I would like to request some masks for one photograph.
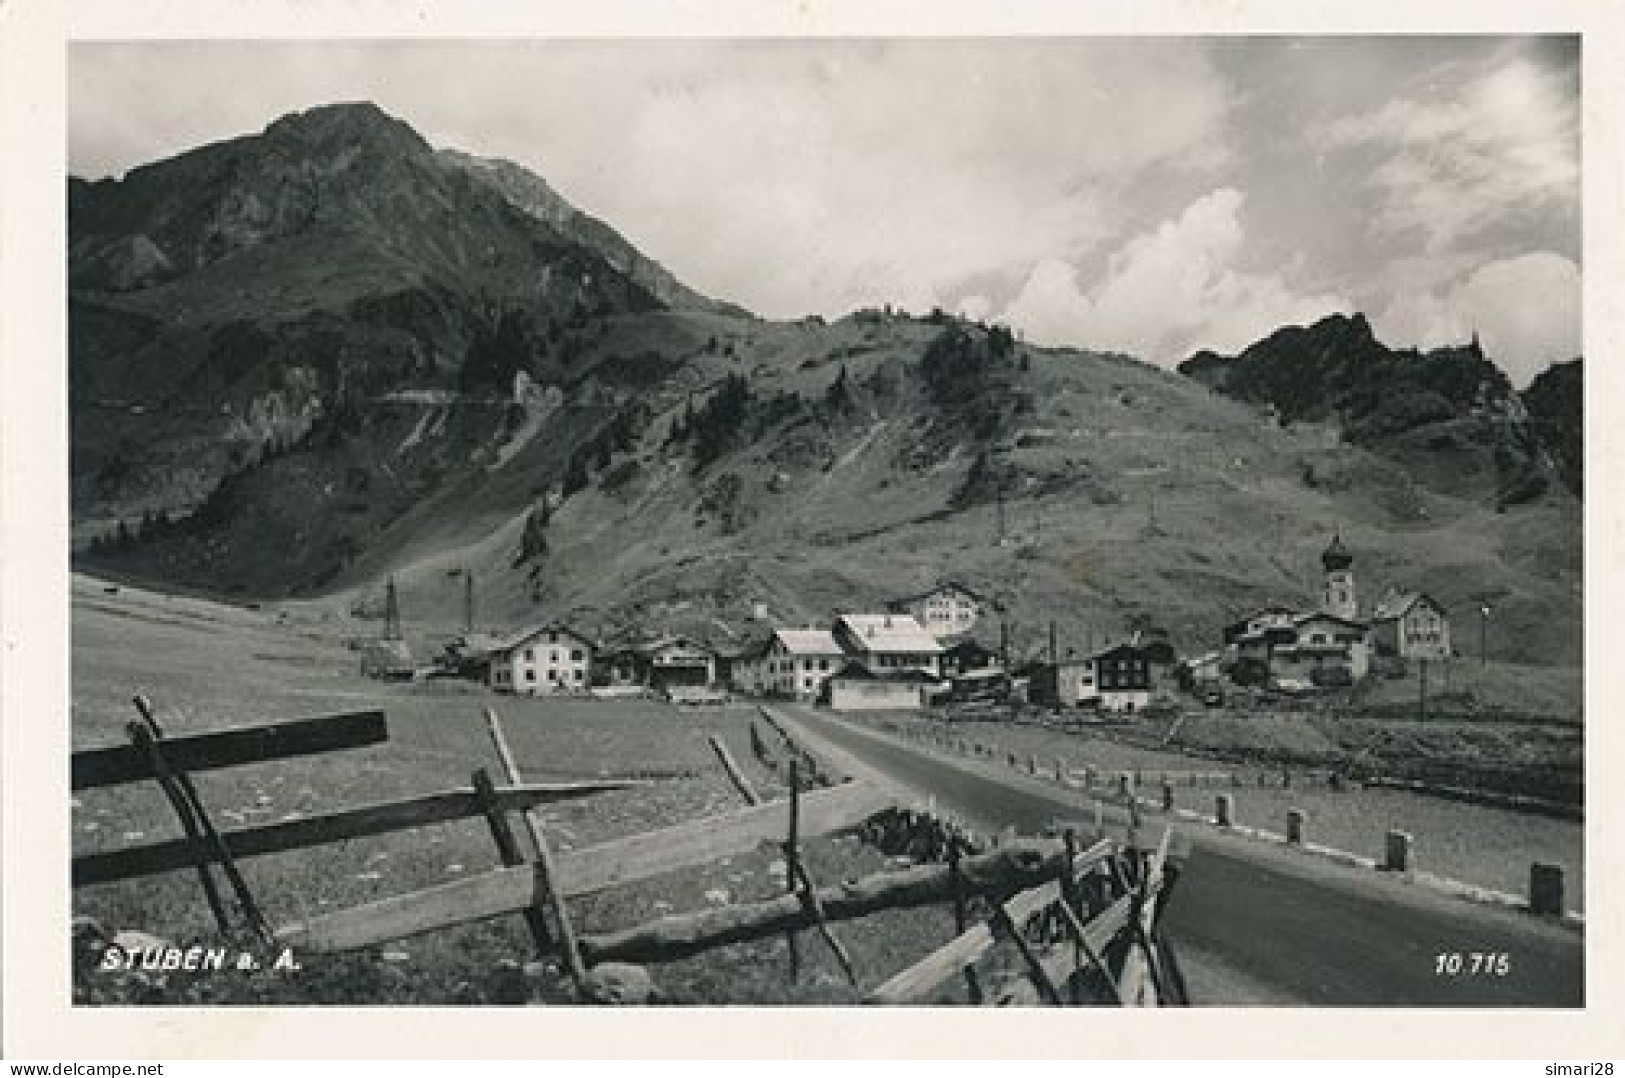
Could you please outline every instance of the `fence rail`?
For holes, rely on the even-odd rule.
[[[269,724],[230,728],[197,735],[163,738],[163,756],[172,771],[191,773],[366,746],[387,741],[388,735],[384,712],[373,710]],[[70,785],[74,791],[155,779],[152,763],[138,745],[121,745],[75,752],[71,758]]]

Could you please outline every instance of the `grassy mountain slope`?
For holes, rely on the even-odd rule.
[[[1124,357],[1022,346],[1000,329],[870,311],[839,320],[771,323],[672,289],[624,257],[618,261],[365,112],[319,113],[306,146],[322,197],[315,223],[282,224],[294,209],[237,214],[216,245],[133,172],[110,210],[75,186],[73,327],[75,520],[91,566],[233,595],[307,598],[334,611],[379,612],[383,576],[395,574],[408,619],[453,628],[461,617],[464,569],[474,575],[482,624],[564,616],[600,632],[630,626],[689,631],[728,647],[777,624],[825,620],[834,608],[864,607],[951,575],[1004,603],[1019,653],[1036,648],[1054,620],[1065,648],[1103,643],[1147,622],[1167,627],[1185,652],[1216,648],[1223,623],[1266,601],[1310,602],[1318,591],[1318,553],[1334,529],[1344,535],[1368,604],[1386,584],[1423,588],[1462,614],[1487,600],[1497,609],[1492,654],[1525,661],[1577,663],[1581,601],[1579,504],[1557,485],[1508,501],[1493,438],[1508,417],[1440,416],[1436,428],[1388,430],[1369,443],[1342,437],[1344,415],[1295,414],[1283,429],[1253,404]],[[173,187],[195,214],[243,203],[234,154],[281,154],[281,133],[178,159],[210,178]],[[139,540],[107,542],[110,523],[160,509]],[[383,127],[368,138],[330,136],[328,123]]]

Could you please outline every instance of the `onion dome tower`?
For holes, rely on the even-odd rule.
[[[1357,620],[1358,608],[1354,577],[1352,570],[1353,557],[1343,545],[1339,534],[1334,534],[1332,541],[1321,556],[1325,574],[1321,607],[1324,613],[1349,620]]]

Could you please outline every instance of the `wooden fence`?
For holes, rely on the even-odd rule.
[[[590,999],[591,967],[610,961],[668,962],[720,947],[783,934],[788,941],[793,979],[801,966],[799,932],[812,929],[831,950],[854,988],[862,990],[837,924],[883,911],[952,903],[960,935],[864,995],[875,1003],[904,1003],[934,999],[954,976],[963,976],[973,1002],[1149,1004],[1182,1001],[1183,989],[1156,932],[1156,914],[1169,893],[1168,834],[1154,852],[1104,836],[1080,854],[1075,832],[976,850],[949,825],[934,831],[947,862],[918,864],[823,886],[808,870],[800,845],[810,837],[863,829],[871,820],[899,818],[895,794],[864,781],[837,782],[768,710],[761,712],[772,733],[751,727],[753,752],[788,784],[787,797],[763,802],[719,739],[711,742],[745,804],[739,809],[563,853],[553,853],[536,806],[639,785],[631,780],[537,784],[523,782],[495,712],[484,713],[506,784],[498,786],[483,767],[473,770],[470,786],[275,823],[217,832],[189,777],[191,772],[253,764],[377,744],[389,736],[382,712],[359,712],[166,739],[145,700],[136,698],[143,722],[129,724],[131,743],[74,754],[74,789],[157,780],[178,814],[186,837],[75,857],[75,887],[195,869],[222,933],[232,927],[214,872],[225,873],[247,925],[267,942],[309,953],[336,953],[515,913],[525,916],[538,952],[561,956],[581,998]],[[235,865],[242,859],[484,815],[503,865],[486,872],[271,928]],[[576,934],[566,900],[749,852],[770,841],[780,844],[786,863],[786,893],[768,899],[685,912],[605,932]],[[970,923],[973,902],[991,910],[984,923]],[[529,841],[520,843],[513,816]]]

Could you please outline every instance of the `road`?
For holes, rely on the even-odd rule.
[[[1535,920],[1518,912],[1468,902],[1414,885],[1198,826],[1179,826],[1192,846],[1166,912],[1169,937],[1186,963],[1215,962],[1230,973],[1213,981],[1221,994],[1227,982],[1255,986],[1242,1001],[1325,1006],[1578,1007],[1584,1004],[1584,941],[1579,931]],[[815,736],[825,738],[871,767],[912,788],[934,795],[940,804],[987,828],[1035,832],[1054,820],[1081,818],[1079,802],[1060,789],[976,763],[948,759],[805,709],[792,709],[789,716]],[[1506,954],[1506,975],[1469,972],[1474,954]],[[1440,955],[1462,954],[1463,972],[1453,976],[1436,972]],[[1197,1001],[1223,1005],[1236,999],[1208,998]],[[1193,975],[1192,995],[1201,995]]]

